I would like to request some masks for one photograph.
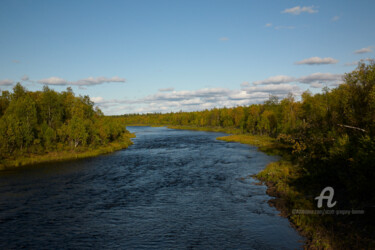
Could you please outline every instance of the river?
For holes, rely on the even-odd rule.
[[[129,131],[136,133],[134,144],[125,150],[102,156],[74,161],[44,164],[30,167],[23,167],[0,172],[0,249],[17,248],[47,249],[78,248],[132,249],[137,248],[170,249],[294,249],[303,247],[303,239],[290,225],[287,219],[279,216],[277,211],[267,203],[270,198],[266,193],[266,187],[257,183],[251,176],[262,170],[269,162],[274,161],[277,157],[267,155],[248,145],[219,141],[214,138],[225,134],[217,133],[167,129],[163,127],[128,127]]]

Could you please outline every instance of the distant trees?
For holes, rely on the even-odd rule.
[[[51,151],[74,150],[83,150],[88,147],[93,148],[100,146],[113,141],[120,140],[127,131],[124,124],[121,120],[105,117],[99,108],[95,108],[88,96],[83,96],[76,97],[70,88],[63,92],[59,93],[45,86],[42,91],[32,92],[26,90],[19,82],[13,89],[12,93],[8,91],[1,91],[0,100],[0,159],[13,158],[29,154],[43,154]]]

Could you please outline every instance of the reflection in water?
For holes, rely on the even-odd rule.
[[[108,155],[87,159],[62,163],[55,163],[0,172],[0,248],[7,248],[90,248],[161,248],[176,249],[184,248],[217,249],[230,248],[261,249],[300,248],[303,240],[284,218],[277,216],[278,212],[266,203],[271,198],[265,194],[266,186],[253,185],[256,181],[249,176],[258,172],[269,162],[276,159],[259,152],[253,147],[236,143],[229,143],[215,140],[219,133],[174,130],[163,128],[138,127],[128,127],[130,131],[136,133],[137,137],[133,139],[134,143],[130,148]]]

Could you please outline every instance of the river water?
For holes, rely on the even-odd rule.
[[[171,249],[294,249],[303,247],[303,239],[290,225],[287,219],[280,217],[275,209],[269,206],[267,202],[270,198],[266,193],[266,186],[254,184],[258,182],[249,176],[257,173],[276,157],[268,156],[247,145],[219,141],[214,138],[225,134],[149,127],[127,127],[131,132],[135,132],[134,145],[126,149],[107,155],[75,161],[44,164],[31,167],[24,167],[0,172],[0,248],[31,248],[35,249],[74,248],[132,249],[136,248]]]

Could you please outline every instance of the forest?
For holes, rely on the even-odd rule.
[[[22,162],[39,162],[38,157],[50,154],[50,157],[44,158],[43,161],[56,158],[70,158],[78,154],[99,149],[103,152],[103,147],[107,147],[104,151],[109,150],[109,145],[114,146],[114,142],[118,143],[115,147],[131,145],[130,135],[126,129],[123,122],[119,120],[104,116],[102,112],[99,108],[94,108],[94,104],[88,96],[75,96],[71,88],[67,88],[65,92],[59,93],[45,86],[42,91],[30,92],[19,83],[13,88],[13,92],[5,91],[1,91],[0,102],[0,165],[9,166],[23,164]],[[36,161],[29,161],[33,159]]]
[[[336,197],[340,200],[335,209],[365,209],[365,216],[322,218],[316,218],[305,216],[294,217],[294,223],[298,226],[304,226],[308,234],[317,233],[315,227],[319,228],[319,223],[333,234],[339,247],[343,247],[342,242],[358,237],[348,233],[355,231],[361,242],[365,238],[374,244],[372,234],[374,230],[375,185],[372,183],[375,177],[375,65],[373,61],[368,64],[360,63],[355,70],[344,75],[343,84],[333,89],[324,88],[322,92],[314,95],[308,91],[304,92],[299,101],[291,94],[280,101],[276,96],[272,96],[262,104],[255,104],[248,106],[239,106],[231,108],[218,108],[196,112],[184,112],[160,114],[135,114],[123,116],[127,124],[168,125],[176,125],[182,128],[225,128],[235,134],[241,135],[237,141],[245,141],[246,135],[257,135],[270,137],[288,149],[287,157],[290,163],[281,162],[266,169],[266,173],[260,173],[262,179],[271,179],[279,192],[279,196],[284,196],[284,205],[290,210],[298,207],[306,209],[306,203],[314,210],[314,202],[313,197],[317,196],[324,187],[329,186],[334,187]],[[314,245],[320,247],[327,247],[324,245]],[[331,241],[327,246],[333,246]],[[288,214],[293,219],[294,215]]]

